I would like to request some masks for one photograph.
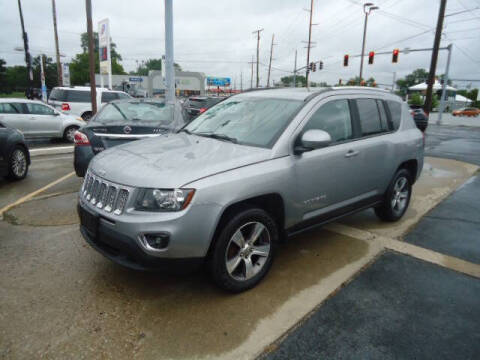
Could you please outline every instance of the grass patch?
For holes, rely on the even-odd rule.
[[[13,92],[8,94],[6,93],[0,93],[0,98],[25,98],[25,96],[24,92]]]

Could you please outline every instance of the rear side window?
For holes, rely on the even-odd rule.
[[[119,99],[126,99],[130,98],[130,96],[124,93],[117,93]]]
[[[304,128],[303,132],[313,129],[323,130],[330,134],[333,142],[338,142],[350,139],[352,138],[352,125],[348,100],[334,100],[322,105],[312,116]]]
[[[359,114],[362,133],[363,136],[367,136],[377,134],[383,132],[382,125],[379,114],[378,106],[375,99],[357,99],[356,101]]]
[[[18,108],[14,107],[14,105],[9,103],[0,103],[0,113],[7,114],[16,114],[21,113]]]
[[[401,105],[398,101],[387,101],[388,106],[392,121],[394,130],[398,130],[399,126],[400,126],[401,116]]]
[[[91,102],[90,95],[90,91],[72,90],[65,90],[66,94],[66,99],[62,101],[75,102],[82,102],[89,103]]]
[[[66,96],[66,91],[61,89],[53,89],[51,92],[49,99],[49,100],[60,101],[67,101]]]
[[[117,94],[112,92],[102,92],[101,98],[101,102],[103,103],[107,102],[107,103],[114,100],[117,100],[118,98]]]

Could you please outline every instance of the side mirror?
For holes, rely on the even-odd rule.
[[[332,141],[331,137],[326,131],[316,129],[312,129],[305,132],[301,137],[298,145],[295,146],[294,153],[297,154],[329,146]]]

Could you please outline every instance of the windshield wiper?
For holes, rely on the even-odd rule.
[[[204,133],[200,132],[194,134],[201,136],[212,138],[220,140],[227,141],[234,143],[237,143],[238,141],[237,139],[224,134],[215,133],[207,132],[209,133],[203,132]]]

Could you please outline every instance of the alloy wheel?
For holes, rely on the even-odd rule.
[[[404,210],[407,205],[409,193],[410,190],[408,184],[408,179],[402,176],[397,179],[394,186],[392,195],[391,204],[392,210],[400,214]]]
[[[27,160],[25,155],[23,151],[19,149],[15,149],[13,153],[12,154],[12,162],[11,167],[13,174],[17,177],[23,177],[26,171],[27,165]]]
[[[225,258],[226,269],[230,276],[236,280],[241,281],[245,281],[250,279],[259,273],[265,265],[271,250],[271,236],[266,226],[259,222],[248,222],[237,229],[230,239],[226,249]]]

